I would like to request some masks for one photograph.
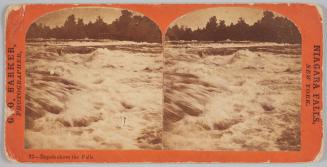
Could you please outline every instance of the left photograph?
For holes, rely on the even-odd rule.
[[[141,14],[124,9],[100,7],[80,7],[56,11],[38,18],[29,28],[26,34],[26,67],[25,126],[25,149],[96,149],[119,150],[162,149],[162,109],[163,57],[162,36],[160,30],[154,22]]]

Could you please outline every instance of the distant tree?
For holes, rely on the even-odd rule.
[[[86,34],[85,25],[83,21],[84,20],[80,18],[77,20],[76,31],[77,38],[86,38]]]
[[[32,23],[26,34],[26,37],[29,38],[50,38],[51,36],[51,28],[48,26],[47,26],[40,24]]]
[[[186,27],[182,26],[180,27],[177,25],[176,25],[171,28],[173,29],[168,29],[167,33],[166,34],[168,35],[166,35],[169,39],[174,40],[199,40],[196,36],[195,32],[193,32],[191,28]]]
[[[38,38],[42,37],[42,29],[38,24],[34,23],[29,27],[29,28],[26,34],[26,37],[29,38]]]
[[[216,41],[217,37],[219,34],[217,32],[218,25],[216,16],[214,16],[210,18],[206,25],[205,30],[206,28],[205,35],[205,39],[211,41]]]
[[[134,20],[136,21],[135,24],[131,24],[129,30],[134,30],[132,31],[128,31],[131,32],[127,34],[131,34],[129,36],[133,37],[135,41],[143,41],[140,39],[144,39],[145,41],[152,42],[161,42],[161,33],[160,29],[156,26],[156,24],[146,17],[134,16],[133,19]]]
[[[301,35],[294,23],[283,17],[276,17],[275,20],[275,29],[276,27],[275,36],[275,41],[279,42],[296,43],[300,43],[301,41]]]
[[[263,13],[264,15],[261,20],[258,21],[252,26],[251,31],[251,38],[255,41],[274,41],[276,40],[274,35],[276,34],[275,32],[276,30],[274,22],[274,15],[273,13],[269,11],[266,11]]]
[[[77,39],[77,27],[76,20],[74,15],[69,15],[71,16],[68,16],[67,20],[66,20],[62,29],[63,31],[62,30],[63,36],[61,37],[65,38],[70,39]]]
[[[257,21],[251,28],[250,32],[251,36],[250,39],[254,41],[264,41],[284,43],[300,43],[301,41],[301,37],[300,33],[295,25],[290,21],[286,18],[282,17],[275,17],[273,13],[269,11],[265,11],[263,16],[261,20]]]
[[[217,35],[218,33],[217,38],[216,40],[220,41],[222,40],[226,40],[228,37],[227,31],[227,27],[224,20],[220,20],[217,28]]]
[[[117,37],[117,39],[125,39],[126,37],[126,33],[129,27],[130,26],[128,26],[132,19],[132,13],[126,10],[122,10],[121,12],[121,16],[119,18],[112,22],[112,26],[114,27],[112,32],[110,33]]]
[[[234,40],[241,41],[248,40],[249,38],[249,30],[250,26],[246,23],[242,17],[240,17],[238,21],[234,26],[234,24],[229,27],[230,31],[228,34],[230,35],[229,38],[229,39]]]
[[[108,33],[107,24],[104,22],[102,17],[98,16],[96,20],[93,24],[92,27],[93,27],[93,31],[94,31],[92,35],[92,38],[101,39],[106,38],[108,37]]]
[[[194,40],[203,41],[205,38],[205,29],[201,29],[198,27],[194,32],[193,30],[192,36]]]

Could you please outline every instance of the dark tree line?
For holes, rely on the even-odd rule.
[[[110,24],[106,23],[99,15],[94,22],[90,22],[85,24],[81,18],[77,18],[76,19],[74,15],[70,15],[66,20],[63,26],[58,26],[51,28],[45,25],[33,23],[27,32],[26,36],[28,39],[33,38],[42,38],[49,39],[47,38],[66,39],[82,39],[86,38],[93,39],[106,39],[125,40],[141,42],[161,42],[161,32],[155,23],[146,17],[142,16],[134,15],[130,12],[126,10],[123,10],[120,17],[115,20]]]
[[[296,26],[290,21],[284,17],[275,17],[273,13],[269,11],[265,11],[263,17],[251,26],[246,23],[243,18],[239,18],[238,22],[234,24],[232,22],[228,27],[223,19],[218,22],[216,16],[211,17],[204,28],[199,28],[195,30],[182,26],[181,27],[176,25],[169,28],[166,34],[166,38],[169,40],[181,40],[216,41],[230,40],[237,41],[258,41],[267,42],[290,43],[301,43],[301,35]]]

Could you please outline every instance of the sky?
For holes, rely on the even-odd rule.
[[[109,23],[109,24],[121,15],[121,9],[104,7],[77,7],[79,8],[75,8],[65,9],[47,14],[47,15],[42,16],[35,22],[38,24],[43,24],[51,27],[52,28],[56,26],[62,26],[69,15],[75,14],[75,18],[82,18],[85,24],[91,21],[95,21],[98,16],[101,16],[103,18],[104,22]]]
[[[204,9],[185,14],[185,15],[180,17],[173,22],[170,26],[176,25],[188,27],[192,29],[202,28],[206,26],[206,24],[210,17],[215,16],[217,17],[218,23],[220,19],[221,20],[224,20],[226,25],[230,25],[232,23],[236,24],[238,20],[241,16],[249,25],[252,25],[263,17],[263,14],[264,10],[251,8],[233,7],[219,7],[215,8],[212,8]],[[280,16],[279,14],[275,13],[274,12],[275,16]]]

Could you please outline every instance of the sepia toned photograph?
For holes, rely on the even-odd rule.
[[[157,150],[276,151],[300,151],[301,67],[301,34],[293,22],[280,14],[269,11],[250,8],[232,7],[225,7],[202,9],[188,13],[176,19],[169,25],[163,40],[159,27],[149,18],[138,13],[122,9],[98,7],[80,7],[61,10],[46,14],[33,22],[26,33],[26,62],[25,149],[32,149]]]
[[[26,68],[25,145],[25,149],[105,149],[109,150],[122,149],[136,150],[145,149],[162,149],[162,103],[163,99],[162,86],[163,77],[162,73],[163,65],[161,32],[155,23],[145,16],[128,10],[100,7],[80,7],[60,10],[45,15],[37,19],[30,26],[26,34]]]
[[[165,35],[164,52],[164,102],[163,125],[163,148],[171,150],[210,150],[237,151],[300,151],[300,123],[301,95],[301,35],[295,24],[284,16],[268,11],[250,8],[230,7],[218,7],[199,10],[183,15],[171,23]]]

